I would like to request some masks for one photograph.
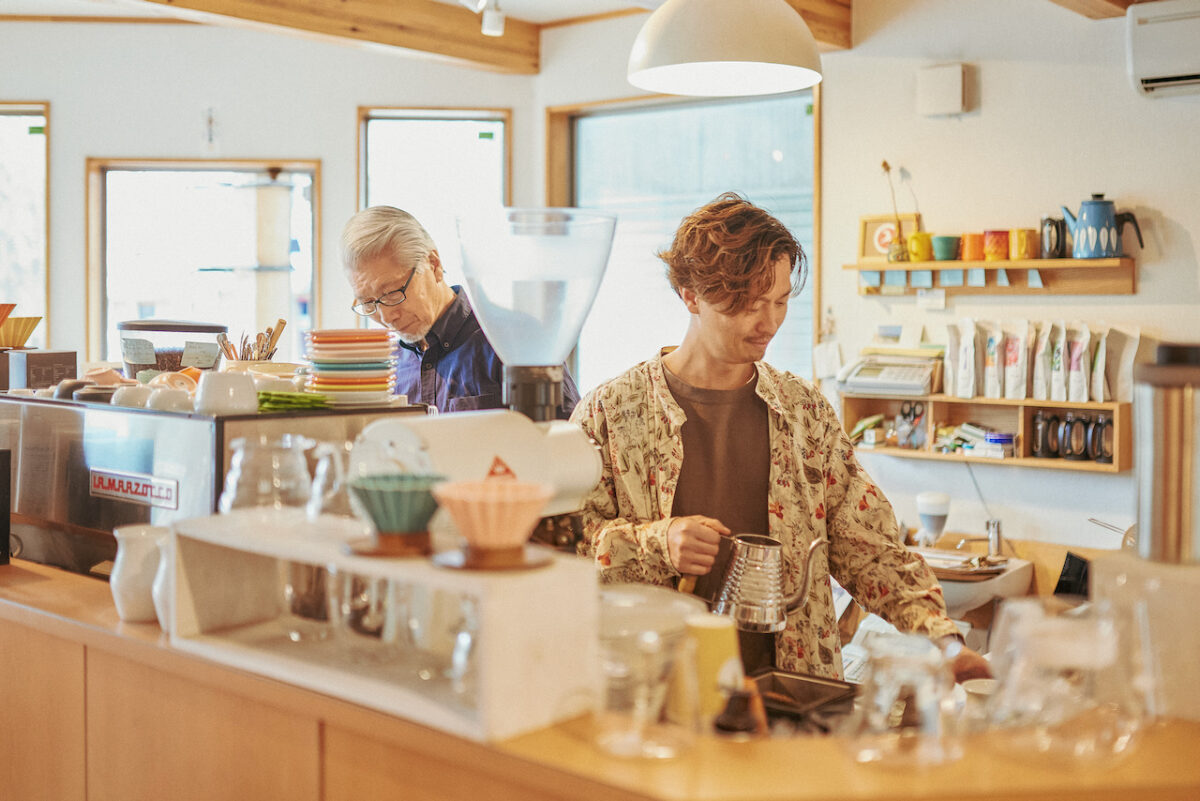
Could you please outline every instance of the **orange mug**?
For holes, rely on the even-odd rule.
[[[1040,239],[1038,230],[1028,228],[1020,228],[1009,231],[1009,259],[1018,260],[1037,259],[1040,254]]]
[[[980,261],[984,259],[984,235],[980,233],[964,233],[961,238],[961,258],[965,261]]]
[[[984,261],[1009,260],[1009,232],[1005,230],[984,231]]]

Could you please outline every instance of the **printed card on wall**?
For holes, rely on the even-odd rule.
[[[964,276],[964,271],[960,269],[956,270],[945,270],[939,271],[939,285],[943,287],[959,287],[963,286]]]
[[[927,289],[933,287],[933,272],[929,270],[915,270],[910,273],[910,282],[912,287],[920,289]]]

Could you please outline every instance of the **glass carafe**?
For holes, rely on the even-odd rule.
[[[303,522],[306,506],[310,500],[312,480],[308,470],[305,452],[315,444],[313,440],[295,435],[261,436],[250,438],[239,438],[230,443],[233,453],[218,506],[220,513],[261,514],[262,520],[255,524],[277,528],[280,536],[286,536],[290,528],[288,518],[294,515],[297,523]],[[280,560],[280,582],[281,622],[285,636],[292,641],[323,640],[329,635],[328,610],[328,574],[323,566]]]
[[[232,454],[218,506],[220,513],[228,513],[235,509],[271,509],[304,508],[311,496],[311,479],[308,472],[305,452],[315,444],[312,440],[294,435],[271,437],[262,435],[252,438],[237,438],[231,444]]]
[[[992,661],[998,682],[988,704],[988,720],[997,731],[997,741],[1022,758],[1043,757],[1063,767],[1108,764],[1134,747],[1140,732],[1150,722],[1155,682],[1144,657],[1147,643],[1143,605],[1131,604],[1119,613],[1106,601],[1072,607],[1054,598],[1010,599],[1001,605],[993,636]]]

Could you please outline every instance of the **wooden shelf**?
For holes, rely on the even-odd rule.
[[[943,289],[948,294],[1060,294],[1083,295],[1136,295],[1137,264],[1133,257],[1096,259],[1049,259],[982,261],[964,261],[958,260],[907,262],[870,261],[843,265],[843,269],[861,272],[899,272],[963,270],[985,269],[985,286],[967,286],[965,274],[962,286],[942,286],[935,279],[933,289]],[[922,287],[914,287],[906,276],[905,286],[887,285],[882,274],[880,286],[866,286],[860,279],[859,295],[894,295],[913,294]],[[1030,286],[1028,279],[1030,270],[1037,270],[1043,286]],[[997,270],[1006,270],[1010,285],[1001,287],[997,282]]]
[[[922,401],[926,408],[922,425],[928,447],[921,449],[903,448],[892,446],[860,446],[861,452],[913,459],[962,462],[1114,474],[1132,469],[1132,425],[1131,404],[1126,402],[1089,402],[1077,403],[1054,401],[975,398],[966,399],[940,394],[914,398],[878,394],[848,393],[841,396],[842,421],[849,431],[859,419],[882,412],[886,420],[899,415],[902,404],[913,401]],[[1113,422],[1113,460],[1111,464],[1060,458],[1041,458],[1032,456],[1032,432],[1034,414],[1038,409],[1109,413]],[[1015,434],[1016,456],[1003,459],[957,453],[942,453],[931,450],[937,425],[955,425],[970,422],[990,428]]]

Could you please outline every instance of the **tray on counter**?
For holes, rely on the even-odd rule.
[[[857,690],[856,685],[844,681],[772,668],[767,668],[754,673],[751,677],[758,689],[767,712],[797,718],[805,716],[817,710],[851,701],[855,697]]]

